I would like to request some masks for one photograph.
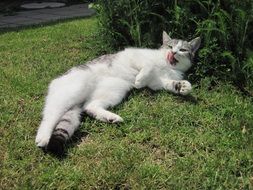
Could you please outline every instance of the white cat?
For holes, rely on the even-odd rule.
[[[36,143],[38,147],[48,148],[49,146],[53,149],[61,148],[62,144],[71,137],[80,124],[80,113],[84,111],[89,115],[101,121],[113,123],[122,122],[123,120],[120,116],[107,110],[107,108],[112,107],[120,103],[128,91],[134,88],[140,88],[147,87],[153,90],[157,90],[164,89],[177,94],[187,95],[191,92],[192,88],[190,83],[183,79],[184,72],[188,70],[192,64],[192,59],[200,44],[200,37],[196,38],[189,42],[170,38],[166,32],[163,32],[163,44],[161,48],[156,50],[151,49],[131,48],[126,49],[115,54],[104,55],[85,64],[73,68],[64,75],[53,80],[50,84],[43,113],[43,118],[37,133],[36,139]]]

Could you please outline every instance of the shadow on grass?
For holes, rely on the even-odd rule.
[[[181,95],[174,95],[176,99],[180,102],[188,102],[196,105],[200,102],[198,101],[202,101],[203,100],[197,97],[194,97],[194,96],[190,94],[185,96]]]
[[[67,18],[63,19],[50,21],[43,23],[33,24],[25,26],[21,26],[6,28],[0,28],[0,35],[8,32],[17,32],[29,29],[35,29],[44,27],[57,25],[57,24],[69,22],[75,20],[87,19],[92,17],[95,15],[89,15],[91,16],[87,15],[89,16],[84,16],[71,18]]]
[[[177,101],[182,102],[188,102],[193,104],[197,104],[196,105],[201,101],[203,100],[190,94],[186,95],[174,94],[170,92],[166,92],[169,94],[173,96]],[[129,93],[129,95],[134,94],[134,95],[136,94],[137,95],[144,92],[145,94],[154,98],[154,97],[160,93],[162,92],[160,91],[155,91],[148,88],[144,88],[146,89],[133,90],[133,91]],[[129,99],[127,96],[126,100]]]
[[[45,154],[49,154],[54,157],[60,160],[64,160],[68,155],[68,150],[71,149],[81,143],[82,139],[87,137],[89,133],[87,132],[82,132],[79,130],[78,130],[69,141],[63,143],[58,139],[50,140],[50,142],[47,148],[43,150]]]

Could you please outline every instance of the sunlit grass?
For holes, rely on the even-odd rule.
[[[192,96],[186,98],[172,95],[164,91],[155,93],[147,90],[132,92],[126,100],[113,110],[124,118],[124,122],[120,125],[111,125],[99,122],[85,117],[82,126],[67,148],[67,155],[63,160],[44,153],[36,147],[34,142],[36,131],[40,121],[43,104],[48,84],[53,78],[63,73],[74,65],[79,64],[91,59],[102,52],[96,38],[96,19],[92,18],[66,22],[39,28],[32,28],[14,32],[3,33],[0,37],[0,88],[1,111],[0,120],[0,189],[165,189],[248,189],[253,188],[253,107],[251,98],[243,96],[230,84],[219,84],[210,89],[209,79],[203,79],[200,85],[194,89]]]

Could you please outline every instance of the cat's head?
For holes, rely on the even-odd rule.
[[[164,31],[163,34],[163,43],[162,48],[167,50],[166,51],[166,60],[170,66],[171,67],[184,72],[188,70],[191,67],[193,58],[200,45],[201,41],[200,37],[198,37],[194,39],[189,42],[183,40],[173,39]]]

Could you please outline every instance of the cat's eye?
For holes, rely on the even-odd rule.
[[[189,50],[182,48],[179,50],[182,52],[187,52]]]
[[[172,45],[168,45],[168,48],[172,49],[173,48]]]

